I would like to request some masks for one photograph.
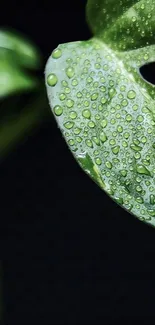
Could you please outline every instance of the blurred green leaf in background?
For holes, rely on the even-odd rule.
[[[0,32],[0,162],[14,147],[25,134],[36,126],[38,126],[48,111],[45,108],[46,104],[46,95],[44,89],[44,80],[38,77],[36,70],[42,69],[42,59],[39,50],[30,42],[16,32],[14,31],[9,31],[5,29],[1,29]],[[2,290],[2,263],[0,263],[0,322],[2,322],[2,311],[3,307]]]
[[[31,89],[34,85],[35,83],[33,79],[24,71],[20,61],[20,58],[14,51],[6,49],[1,47],[0,50],[0,96],[1,98],[7,95],[9,95],[15,92],[23,90]]]
[[[29,42],[23,38],[18,34],[14,32],[8,31],[4,29],[0,31],[0,98],[18,91],[30,90],[36,86],[37,86],[37,79],[29,75],[26,69],[38,69],[41,65],[41,57],[39,51]]]
[[[46,104],[46,95],[44,91],[44,83],[42,79],[38,77],[36,71],[42,68],[42,60],[40,52],[34,45],[23,36],[13,30],[9,31],[4,28],[0,30],[0,161],[13,147],[26,132],[41,122],[43,116],[47,112],[45,108]]]

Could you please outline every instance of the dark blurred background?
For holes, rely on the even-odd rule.
[[[22,142],[7,158],[0,166],[0,182],[1,186],[0,205],[0,211],[2,226],[3,285],[4,313],[4,325],[19,325],[92,324],[97,325],[134,324],[155,324],[155,230],[129,214],[113,202],[79,167],[69,151],[51,114],[51,119],[47,120],[37,132],[26,137]],[[41,49],[45,63],[53,49],[60,43],[87,39],[91,36],[85,20],[85,9],[86,1],[44,1],[22,1],[18,5],[15,0],[9,2],[2,0],[0,8],[0,26],[12,27],[26,35]]]

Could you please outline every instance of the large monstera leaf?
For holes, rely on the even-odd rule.
[[[144,221],[155,226],[155,86],[147,82],[142,77],[138,68],[155,60],[155,0],[145,0],[141,1],[131,0],[89,0],[87,6],[87,20],[95,36],[90,40],[59,45],[52,53],[46,67],[46,83],[49,101],[53,113],[67,143],[77,161],[85,171],[114,200],[128,211]]]

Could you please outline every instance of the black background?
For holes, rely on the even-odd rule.
[[[155,230],[127,213],[117,205],[94,183],[85,174],[76,163],[68,149],[52,116],[50,120],[44,123],[35,135],[28,137],[21,146],[15,149],[0,166],[0,212],[3,234],[2,233],[3,274],[5,325],[58,324],[92,324],[96,325],[131,324],[155,324]],[[43,1],[40,5],[38,1],[22,1],[19,5],[14,1],[8,3],[1,0],[0,22],[1,26],[10,26],[24,33],[36,43],[42,51],[45,63],[52,50],[60,43],[88,39],[91,35],[85,21],[85,7],[86,1]]]

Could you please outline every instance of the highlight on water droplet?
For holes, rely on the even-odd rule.
[[[144,59],[146,62],[149,58],[149,57],[148,53],[145,53],[144,55]]]
[[[66,105],[68,108],[72,108],[74,105],[74,101],[72,99],[68,99],[66,103]]]
[[[123,132],[123,127],[120,125],[118,125],[117,130],[120,134],[121,133]]]
[[[95,123],[93,121],[89,121],[88,124],[88,125],[90,128],[94,128],[95,127]]]
[[[95,157],[95,162],[97,165],[101,165],[102,163],[101,159],[98,157],[96,159]]]
[[[82,138],[80,137],[76,137],[76,141],[79,143],[83,142],[82,141]]]
[[[65,123],[64,124],[65,128],[70,129],[73,127],[74,123],[74,122],[69,121]]]
[[[129,92],[128,90],[127,97],[130,99],[134,99],[136,96],[136,92],[134,90],[130,90]]]
[[[92,140],[95,144],[99,146],[100,145],[100,141],[99,141],[98,137],[94,136],[93,135]]]
[[[74,139],[70,139],[68,142],[70,146],[73,146],[75,143]]]
[[[77,135],[81,133],[81,129],[77,127],[74,129],[74,134]]]
[[[100,135],[100,140],[104,143],[107,139],[107,137],[105,133],[103,132],[101,132]]]
[[[56,105],[53,110],[54,110],[55,115],[57,116],[61,116],[63,112],[63,108],[61,106],[57,105]]]
[[[58,48],[56,49],[52,52],[52,58],[57,59],[61,57],[62,55],[62,51]]]
[[[98,93],[94,93],[93,95],[92,93],[91,100],[93,101],[97,99],[98,97]]]
[[[59,99],[62,101],[66,99],[66,95],[63,93],[62,92],[59,96]]]
[[[137,173],[141,174],[145,174],[146,175],[151,176],[150,171],[143,165],[137,165],[136,167]]]
[[[76,119],[77,115],[78,114],[74,111],[70,112],[69,118],[70,117],[72,119]]]
[[[73,79],[72,81],[72,85],[75,86],[79,85],[78,84],[78,83],[77,79]]]
[[[105,119],[104,118],[101,122],[101,127],[104,128],[107,126],[107,120]]]
[[[135,22],[137,20],[135,16],[132,17],[132,22]]]
[[[150,197],[150,204],[154,205],[155,203],[155,195],[151,194]]]
[[[75,73],[74,68],[70,67],[66,69],[66,75],[69,77],[67,78],[72,78],[73,77]]]
[[[113,148],[112,149],[113,154],[117,155],[119,152],[120,147],[118,146],[116,146]]]
[[[90,139],[86,139],[86,141],[85,142],[88,147],[92,148],[93,146],[93,144],[91,140]]]
[[[119,197],[115,197],[114,200],[117,202],[115,203],[122,204],[123,204],[123,198]]]
[[[58,80],[57,76],[54,74],[52,73],[48,75],[47,80],[47,84],[52,87],[53,87],[57,84]]]
[[[109,169],[113,168],[112,167],[112,165],[110,161],[106,161],[105,166]]]
[[[127,175],[127,170],[123,169],[120,171],[120,172],[123,177],[126,177]]]
[[[83,117],[84,117],[88,119],[90,119],[91,115],[91,114],[90,110],[86,109],[85,110],[84,109],[82,113]]]

